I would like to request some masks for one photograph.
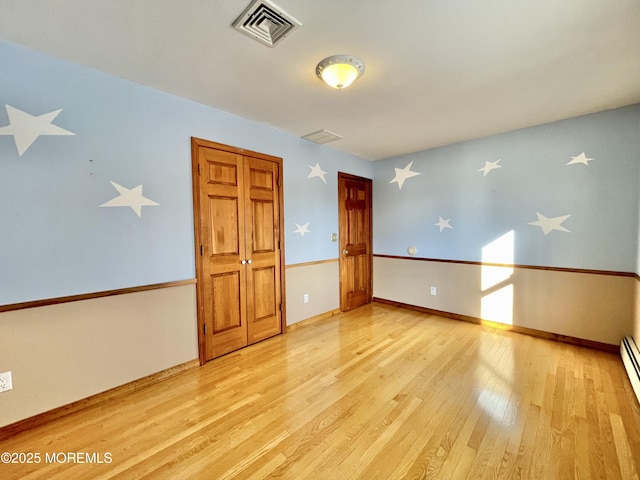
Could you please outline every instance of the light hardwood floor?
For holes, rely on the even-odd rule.
[[[640,410],[618,356],[374,303],[349,313],[318,321],[213,361],[162,382],[27,431],[0,444],[0,452],[30,452],[42,455],[41,464],[21,465],[0,464],[1,479],[147,478],[156,479],[330,479],[334,480],[426,478],[449,479],[480,478],[564,479],[581,478],[634,479],[640,471]],[[100,464],[46,463],[45,455],[58,452],[108,453],[112,462]]]

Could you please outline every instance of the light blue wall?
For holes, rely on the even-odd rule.
[[[373,166],[369,161],[304,141],[290,134],[196,103],[41,54],[23,47],[0,41],[0,305],[194,278],[194,264],[190,137],[194,136],[284,158],[285,232],[285,259],[287,264],[337,258],[337,244],[330,242],[330,234],[337,231],[337,174],[338,170],[372,178]],[[20,156],[12,135],[1,135],[11,123],[5,105],[36,116],[63,109],[51,123],[76,134],[72,136],[39,136]],[[144,196],[160,205],[143,207],[139,218],[130,207],[108,208],[98,207],[119,195],[110,181],[131,189],[142,183]],[[317,162],[326,173],[326,184],[318,177],[306,178]],[[309,222],[309,234],[295,234],[296,225]]]
[[[212,108],[0,41],[0,131],[9,124],[6,104],[35,116],[63,109],[51,123],[73,132],[74,136],[39,136],[20,157],[12,136],[0,134],[0,304],[11,303],[194,278],[190,141],[191,135],[284,158],[285,202],[285,257],[287,265],[338,257],[337,244],[330,241],[330,234],[337,231],[337,171],[374,178],[374,253],[405,256],[409,244],[418,248],[417,257],[482,261],[482,248],[510,230],[515,234],[515,263],[536,265],[640,272],[639,251],[640,105],[623,108],[372,163],[361,158],[301,140],[289,134]],[[143,183],[143,194],[160,205],[143,207],[140,219],[130,208],[99,208],[118,194],[109,181],[131,188]],[[561,224],[572,232],[552,231],[546,236],[533,224],[537,211],[549,217],[572,215]],[[390,180],[413,160],[411,170],[421,174],[407,179],[401,190]],[[586,164],[567,165],[571,158],[583,152],[593,160]],[[326,184],[318,177],[306,178],[317,163],[325,173]],[[479,168],[500,158],[499,166],[484,176]],[[453,229],[438,230],[438,216],[449,219]],[[296,234],[296,226],[308,223],[309,234]]]
[[[374,254],[406,255],[409,244],[417,247],[416,257],[477,261],[483,261],[482,249],[507,233],[514,231],[515,264],[633,272],[637,271],[640,174],[640,104],[402,156],[374,163]],[[554,230],[545,235],[540,227],[528,223],[537,221],[537,211],[549,218],[572,215],[560,224],[571,232]],[[398,183],[389,183],[395,178],[395,170],[404,168],[413,161],[411,170],[421,174],[407,179],[400,190]],[[590,162],[566,165],[583,152]],[[499,166],[486,174],[479,169],[500,159]],[[440,216],[450,220],[451,229],[436,226]]]

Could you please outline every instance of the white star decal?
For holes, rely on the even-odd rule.
[[[39,136],[44,135],[77,135],[51,123],[63,109],[61,109],[37,116],[34,116],[9,105],[5,105],[9,120],[9,125],[0,128],[0,135],[12,135],[19,155],[20,156],[32,145]]]
[[[449,223],[451,219],[444,219],[443,217],[439,216],[439,220],[435,225],[439,227],[441,232],[446,228],[453,229],[453,228]]]
[[[486,161],[484,167],[476,171],[482,171],[484,172],[483,176],[485,176],[491,171],[494,169],[501,168],[502,166],[497,164],[502,160],[500,159],[499,159],[494,162]]]
[[[129,207],[136,213],[138,217],[141,217],[141,206],[157,206],[159,204],[147,198],[142,195],[142,184],[139,185],[131,189],[128,189],[112,181],[109,181],[119,193],[120,195],[107,202],[100,205],[100,207]]]
[[[566,232],[571,232],[561,225],[561,224],[572,215],[565,215],[556,217],[548,218],[536,211],[536,213],[538,220],[534,222],[528,222],[528,224],[541,227],[543,232],[545,236],[552,231],[555,230]]]
[[[411,167],[413,163],[413,160],[407,166],[402,169],[395,168],[395,177],[388,183],[398,183],[399,189],[400,191],[406,179],[422,174],[418,172],[411,171]]]
[[[295,223],[296,227],[297,227],[294,233],[299,233],[303,238],[305,233],[311,233],[308,229],[310,222],[307,222],[307,223],[303,225],[299,225],[298,223]]]
[[[573,159],[566,164],[567,165],[583,164],[588,166],[588,162],[594,160],[591,158],[587,158],[584,151],[579,155],[574,157],[570,157]]]
[[[313,166],[308,165],[311,170],[311,171],[306,178],[309,179],[315,177],[319,177],[326,185],[327,183],[325,176],[326,172],[322,170],[318,162],[315,164],[317,165]]]

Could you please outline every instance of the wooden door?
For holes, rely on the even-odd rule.
[[[341,310],[345,311],[365,304],[370,302],[372,298],[372,184],[371,180],[342,173],[338,173],[339,201],[340,271],[340,302]]]
[[[280,309],[282,304],[281,299],[282,295],[280,279],[281,267],[279,188],[279,164],[273,161],[249,157],[245,157],[244,174],[245,202],[245,256],[247,260],[247,311],[248,343],[251,344],[282,332],[282,326]]]
[[[283,286],[281,245],[282,199],[280,181],[282,166],[281,159],[197,139],[193,139],[194,214],[196,250],[199,345],[201,363],[282,332],[284,317],[282,308]]]

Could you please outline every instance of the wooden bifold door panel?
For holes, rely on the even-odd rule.
[[[192,138],[194,189],[195,230],[197,258],[199,338],[201,363],[282,332],[283,308],[282,207],[281,181],[282,159]]]

